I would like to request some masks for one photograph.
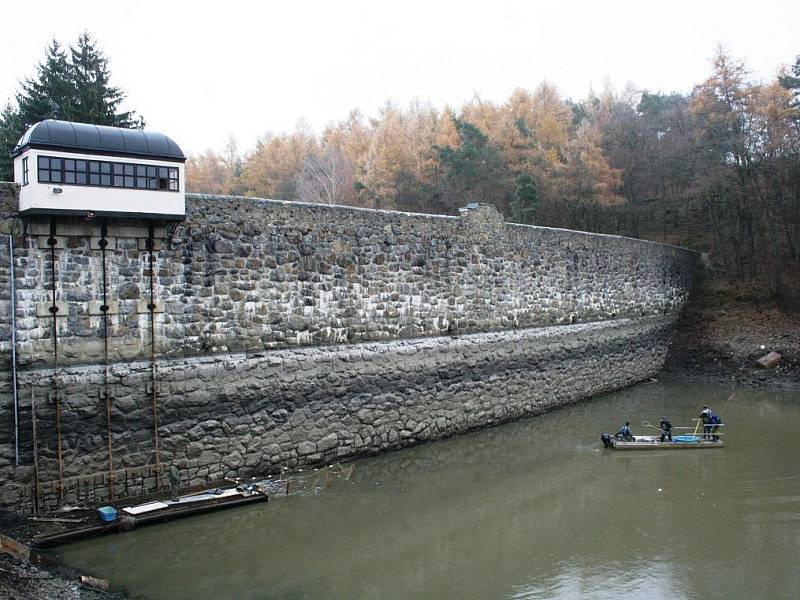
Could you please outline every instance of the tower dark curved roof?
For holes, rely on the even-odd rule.
[[[32,125],[26,132],[12,151],[12,156],[17,156],[29,147],[100,154],[118,155],[177,161],[185,161],[186,157],[177,144],[167,136],[156,132],[96,125],[48,119]]]

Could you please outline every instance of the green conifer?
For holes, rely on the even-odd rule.
[[[78,39],[77,44],[65,52],[57,40],[53,39],[46,49],[44,59],[36,67],[36,76],[24,80],[15,96],[15,103],[8,104],[0,114],[0,180],[9,181],[13,179],[13,164],[10,153],[20,138],[30,126],[44,119],[59,119],[77,122],[131,128],[144,128],[144,120],[133,111],[118,111],[126,96],[121,89],[110,85],[111,76],[107,59],[88,33],[84,32]]]

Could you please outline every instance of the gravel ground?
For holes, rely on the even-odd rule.
[[[739,387],[800,389],[800,314],[783,312],[774,306],[761,306],[756,304],[704,299],[702,304],[696,303],[689,306],[676,332],[664,370],[659,377],[663,379],[675,378],[714,382],[729,382]],[[783,355],[782,361],[773,369],[763,369],[755,362],[771,350]]]
[[[44,568],[15,558],[7,554],[0,553],[0,599],[5,600],[113,600],[125,598],[118,594],[100,592],[82,587],[78,583],[78,574],[59,567]]]

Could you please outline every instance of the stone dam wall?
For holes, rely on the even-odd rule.
[[[0,227],[14,239],[20,466],[15,465],[11,362],[10,257],[7,242],[0,246],[0,480],[0,505],[26,510],[83,497],[93,500],[147,490],[166,481],[164,465],[176,464],[186,485],[221,477],[247,476],[391,449],[533,414],[641,380],[661,369],[675,316],[687,299],[696,255],[677,248],[625,238],[509,224],[490,206],[479,205],[455,218],[231,197],[187,196],[187,220],[176,227],[155,223],[153,251],[148,250],[148,222],[108,220],[104,232],[96,218],[15,219],[14,188],[0,184]]]

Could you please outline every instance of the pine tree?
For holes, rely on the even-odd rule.
[[[791,68],[789,72],[779,76],[779,81],[781,86],[790,91],[793,98],[792,103],[792,107],[800,112],[800,54],[796,59],[794,64]]]
[[[535,220],[536,212],[539,207],[539,195],[538,188],[534,179],[530,174],[521,174],[516,179],[516,187],[514,196],[511,207],[511,215],[513,220],[520,223],[532,224]]]
[[[19,139],[18,133],[22,128],[19,123],[19,113],[15,110],[11,104],[7,104],[0,115],[0,181],[11,181],[13,178],[13,162],[11,161],[10,154]]]
[[[88,33],[83,33],[79,38],[76,47],[70,47],[68,54],[55,39],[46,48],[44,60],[37,65],[35,76],[22,82],[15,97],[16,105],[8,104],[0,115],[0,180],[11,180],[13,176],[13,163],[9,155],[19,139],[31,125],[42,120],[52,118],[78,122],[129,128],[144,128],[144,120],[132,111],[117,112],[125,97],[121,89],[110,85],[111,76],[106,58]]]
[[[46,49],[44,61],[37,65],[35,78],[27,78],[21,85],[21,89],[16,95],[17,109],[21,119],[26,126],[41,120],[49,118],[70,118],[74,103],[74,88],[66,53],[61,47],[58,41],[54,39]]]
[[[121,88],[110,86],[110,73],[107,59],[97,47],[88,32],[84,32],[78,39],[77,47],[70,47],[70,71],[72,87],[75,95],[70,119],[79,122],[128,128],[142,128],[144,124],[143,119],[131,111],[116,112],[125,97]]]
[[[72,88],[66,54],[55,38],[45,50],[45,59],[36,66],[36,76],[21,83],[21,88],[16,94],[16,107],[10,103],[4,108],[0,121],[0,180],[13,180],[13,163],[9,155],[21,136],[31,124],[47,118],[60,118],[65,107],[68,111],[71,104]]]
[[[506,166],[498,150],[480,129],[461,117],[450,114],[460,139],[459,147],[443,146],[435,146],[441,166],[445,169],[445,177],[443,195],[446,205],[445,209],[452,211],[459,206],[474,201],[494,203],[502,213],[507,209],[507,190],[498,183],[506,180]]]

